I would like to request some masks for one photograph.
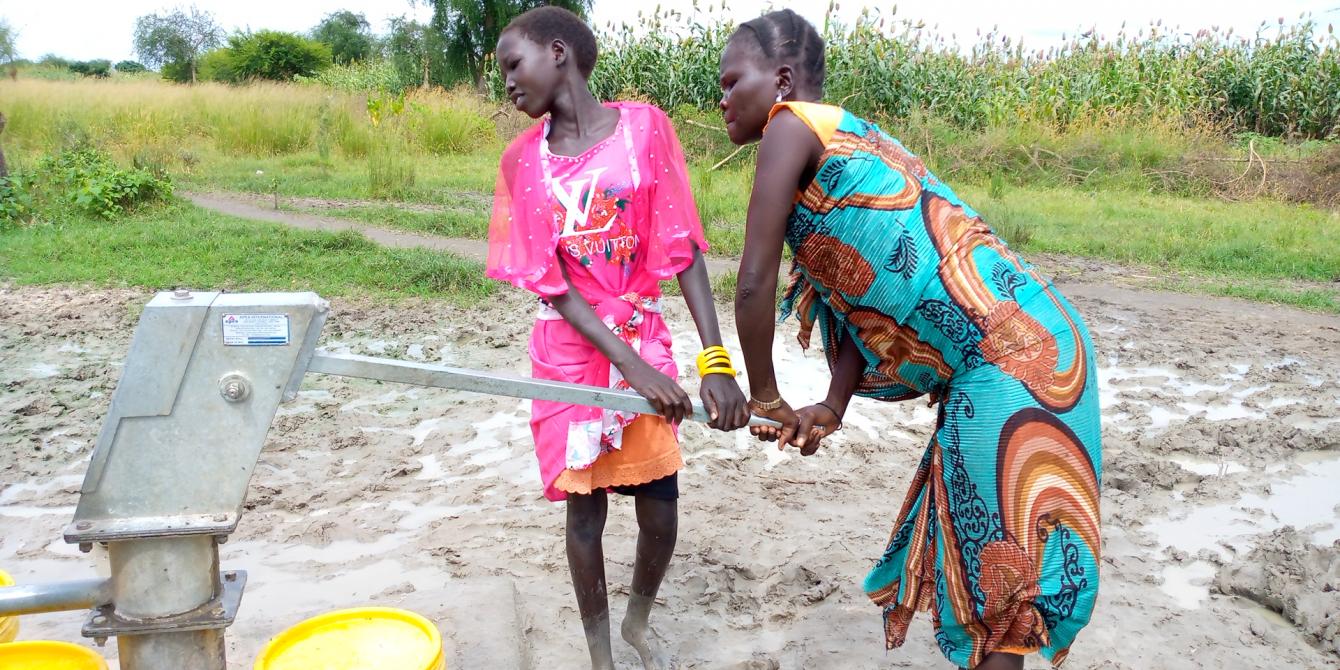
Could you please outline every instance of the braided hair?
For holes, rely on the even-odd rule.
[[[825,76],[825,43],[813,25],[789,8],[769,13],[740,25],[733,37],[737,37],[744,33],[752,34],[765,59],[772,63],[790,65],[793,70],[798,87],[813,89],[815,93],[822,95]]]

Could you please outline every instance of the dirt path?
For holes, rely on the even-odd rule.
[[[483,262],[488,252],[487,241],[413,233],[342,219],[279,209],[264,204],[263,199],[243,194],[219,193],[181,192],[180,195],[199,207],[220,213],[245,219],[283,224],[303,229],[336,232],[348,230],[358,232],[375,242],[392,248],[410,248],[417,247],[449,252]],[[735,271],[738,267],[738,260],[710,257],[707,260],[709,273],[715,275]],[[314,207],[350,206],[349,203],[315,199],[303,199],[307,204]]]
[[[179,194],[199,207],[220,213],[245,219],[283,224],[297,228],[330,232],[355,231],[382,245],[395,248],[425,248],[448,252],[482,261],[487,255],[487,241],[418,234],[374,226],[347,220],[276,209],[259,205],[250,199],[231,195],[212,193],[183,192]]]
[[[346,219],[324,216],[319,213],[369,206],[390,206],[400,210],[431,213],[463,209],[473,212],[486,211],[489,205],[489,195],[471,192],[452,194],[465,204],[456,207],[438,204],[286,196],[280,203],[303,210],[275,209],[269,196],[237,192],[182,192],[181,195],[202,208],[245,219],[278,223],[311,230],[338,231],[350,230],[358,232],[372,240],[390,247],[421,247],[445,251],[483,262],[487,253],[487,243],[481,240],[409,232]],[[1106,261],[1042,253],[1029,253],[1029,259],[1058,281],[1083,283],[1094,286],[1116,286],[1165,293],[1170,285],[1184,290],[1214,293],[1212,287],[1220,280],[1151,267],[1134,267]],[[1290,292],[1312,292],[1340,299],[1340,282],[1319,282],[1273,279],[1258,282]],[[714,276],[733,273],[738,269],[739,258],[707,256],[708,272]]]
[[[1340,487],[1340,318],[1251,303],[1063,281],[1060,285],[1084,314],[1098,343],[1104,416],[1102,587],[1096,616],[1073,648],[1067,669],[1340,668]],[[281,408],[268,436],[239,531],[223,548],[222,565],[251,573],[241,616],[229,633],[230,668],[247,669],[267,637],[313,613],[367,604],[409,607],[440,623],[447,643],[449,668],[582,667],[584,654],[563,552],[563,510],[540,497],[527,423],[528,404],[506,399],[310,375],[296,401]],[[686,426],[680,542],[654,618],[683,668],[945,668],[924,615],[902,649],[885,653],[877,611],[860,591],[860,579],[878,556],[934,421],[921,402],[883,404],[857,400],[844,430],[814,458],[798,458],[737,436]],[[93,572],[96,559],[60,542],[141,304],[150,296],[142,291],[0,287],[0,565],[25,582],[79,577]],[[328,349],[525,374],[532,299],[506,290],[485,310],[466,310],[428,301],[336,300],[320,345]],[[605,544],[616,631],[631,570],[636,528],[628,500],[612,502]],[[785,394],[800,402],[820,396],[826,376],[820,356],[800,353],[790,323],[780,328],[777,355]],[[21,636],[79,641],[79,613],[25,617]],[[671,299],[668,312],[680,361],[692,359],[692,326],[682,302]],[[633,652],[618,644],[620,668],[634,668]]]

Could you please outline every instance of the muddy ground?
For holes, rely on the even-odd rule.
[[[1076,642],[1066,668],[1340,668],[1340,317],[1244,302],[1137,290],[1068,279],[1059,284],[1085,314],[1100,350],[1104,420],[1104,548],[1101,595],[1095,619]],[[586,657],[563,552],[563,509],[541,497],[523,401],[309,374],[298,400],[280,408],[255,474],[240,529],[222,549],[222,565],[251,575],[238,622],[229,632],[230,667],[248,668],[268,637],[311,614],[369,603],[408,607],[440,623],[452,668],[580,668]],[[785,455],[748,438],[685,427],[680,540],[654,620],[681,668],[944,668],[926,616],[917,620],[905,648],[884,652],[878,611],[860,591],[860,580],[881,550],[933,423],[923,403],[881,404],[857,400],[841,433],[812,458]],[[0,287],[0,566],[23,582],[90,576],[100,568],[98,551],[85,555],[60,540],[147,291]],[[336,299],[322,339],[323,348],[525,374],[532,303],[523,295],[507,293],[487,306],[469,311],[438,303]],[[616,631],[631,570],[636,528],[630,500],[613,502],[605,542]],[[801,354],[789,324],[779,330],[778,355],[784,391],[796,402],[821,396],[824,364],[818,353]],[[24,617],[20,638],[79,640],[79,613]],[[668,313],[681,362],[696,352],[686,309],[672,300]],[[634,652],[616,642],[620,667],[636,667]]]

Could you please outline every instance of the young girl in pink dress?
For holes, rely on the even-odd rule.
[[[593,668],[613,668],[602,542],[608,491],[634,496],[640,532],[628,607],[621,631],[649,669],[669,666],[646,621],[676,544],[678,471],[682,466],[676,427],[693,409],[687,394],[677,385],[669,331],[662,318],[660,282],[677,276],[705,351],[699,358],[702,399],[717,429],[734,430],[746,424],[750,415],[722,344],[702,253],[707,247],[690,190],[682,151],[667,116],[654,106],[628,102],[601,105],[586,83],[596,61],[596,42],[589,28],[570,11],[544,6],[519,16],[503,31],[495,53],[515,108],[543,121],[518,137],[502,155],[490,231],[489,276],[538,293],[542,303],[529,345],[534,377],[612,388],[631,389],[646,397],[660,415],[641,415],[535,400],[531,422],[546,498],[567,501],[567,552]]]

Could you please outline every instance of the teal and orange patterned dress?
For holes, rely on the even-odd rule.
[[[772,113],[787,107],[814,130],[825,147],[814,179],[798,196],[785,233],[796,263],[781,312],[801,320],[801,345],[807,346],[817,321],[831,366],[843,338],[854,337],[867,363],[857,395],[885,401],[926,396],[939,405],[937,426],[897,517],[889,543],[865,581],[865,591],[883,609],[887,647],[900,646],[915,611],[929,610],[943,655],[961,667],[974,667],[991,652],[1040,653],[1060,665],[1093,610],[1098,588],[1100,545],[1100,420],[1095,359],[1089,335],[1077,311],[916,157],[878,127],[837,107],[810,103],[780,103]]]

